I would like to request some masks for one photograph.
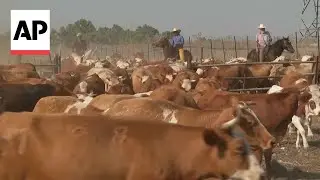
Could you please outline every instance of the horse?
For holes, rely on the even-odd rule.
[[[291,53],[294,53],[295,51],[289,39],[289,37],[283,37],[283,38],[278,40],[270,46],[268,51],[265,56],[264,61],[266,62],[270,62],[274,60],[282,54],[285,49]],[[259,62],[259,57],[258,52],[254,49],[248,53],[247,58],[248,61],[257,62]]]
[[[159,47],[163,49],[164,58],[165,62],[168,58],[173,59],[175,60],[179,58],[179,54],[176,48],[173,47],[170,43],[168,38],[166,37],[162,37],[157,41],[152,43],[152,46],[155,47]],[[193,57],[192,56],[191,52],[187,50],[184,50],[184,56],[186,63],[187,61],[187,66],[190,70],[191,66],[191,62]]]

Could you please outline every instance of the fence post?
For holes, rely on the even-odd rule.
[[[203,51],[204,47],[200,47],[200,60],[201,64],[203,60]]]
[[[247,50],[247,54],[249,54],[249,38],[250,37],[246,36],[246,42]]]
[[[234,38],[234,45],[235,57],[237,58],[238,57],[237,54],[237,50],[236,37],[234,36],[233,40]]]
[[[100,57],[104,56],[103,55],[103,48],[101,43],[100,48]]]
[[[147,53],[148,56],[148,61],[150,61],[150,56],[149,47],[149,43],[146,45],[148,45],[147,48],[148,53],[147,51],[148,55]]]
[[[300,57],[299,56],[298,49],[298,35],[296,31],[295,34],[295,38],[296,52],[296,58]]]
[[[225,55],[225,47],[223,39],[220,41],[222,42],[222,46],[223,52],[224,62],[226,62]]]
[[[189,50],[191,54],[191,40],[190,35],[188,39],[189,45]]]
[[[318,84],[318,70],[319,60],[319,56],[317,56],[316,58],[316,62],[315,66],[316,64],[314,75],[314,80],[313,78],[314,84]]]
[[[213,43],[211,38],[210,40],[210,48],[211,58],[213,58]]]

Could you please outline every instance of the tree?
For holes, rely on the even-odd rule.
[[[149,41],[149,40],[154,38],[157,35],[159,35],[159,31],[153,27],[145,24],[143,26],[139,26],[136,28],[135,35],[135,39],[137,42],[141,42],[145,40]]]
[[[100,44],[110,44],[111,40],[111,30],[109,28],[105,27],[99,27],[97,31],[95,36],[94,41]]]
[[[51,36],[50,34],[51,38],[50,37],[51,43],[50,41],[51,45],[57,45],[61,43],[60,35],[58,31],[54,29],[51,29]]]
[[[161,37],[162,36],[166,37],[170,39],[172,36],[172,35],[171,31],[165,31],[161,33]]]
[[[52,44],[60,43],[64,43],[65,45],[70,46],[76,39],[76,33],[82,33],[84,38],[89,41],[101,44],[110,44],[131,43],[141,43],[146,42],[151,40],[161,33],[155,28],[151,26],[146,24],[139,26],[134,30],[126,29],[116,24],[114,24],[111,28],[107,27],[95,27],[91,21],[84,19],[80,19],[71,24],[68,24],[59,28],[58,30],[51,30],[51,40]],[[169,38],[172,34],[168,31],[162,33],[162,35],[169,36]]]

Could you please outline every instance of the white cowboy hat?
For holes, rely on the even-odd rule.
[[[180,29],[174,28],[173,28],[172,32],[182,31]]]
[[[265,28],[264,24],[260,24],[258,27],[258,29],[265,29],[266,27]]]
[[[77,33],[76,37],[77,36],[78,37],[82,35],[81,33]]]

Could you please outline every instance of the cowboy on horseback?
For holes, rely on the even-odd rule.
[[[77,33],[76,37],[77,35],[77,38],[75,42],[74,42],[72,51],[76,53],[77,55],[82,56],[83,56],[87,49],[87,42],[82,38],[82,34],[81,33]]]
[[[259,61],[262,62],[264,61],[264,58],[268,52],[269,48],[271,44],[272,40],[271,36],[269,32],[265,30],[267,28],[262,24],[260,24],[258,28],[259,30],[259,31],[256,36],[256,44],[257,42],[256,50],[259,55]]]
[[[175,28],[172,30],[173,36],[169,41],[171,45],[175,48],[176,48],[179,53],[180,60],[183,62],[184,62],[184,50],[183,48],[184,44],[184,40],[183,36],[180,35],[181,30],[176,28]]]

